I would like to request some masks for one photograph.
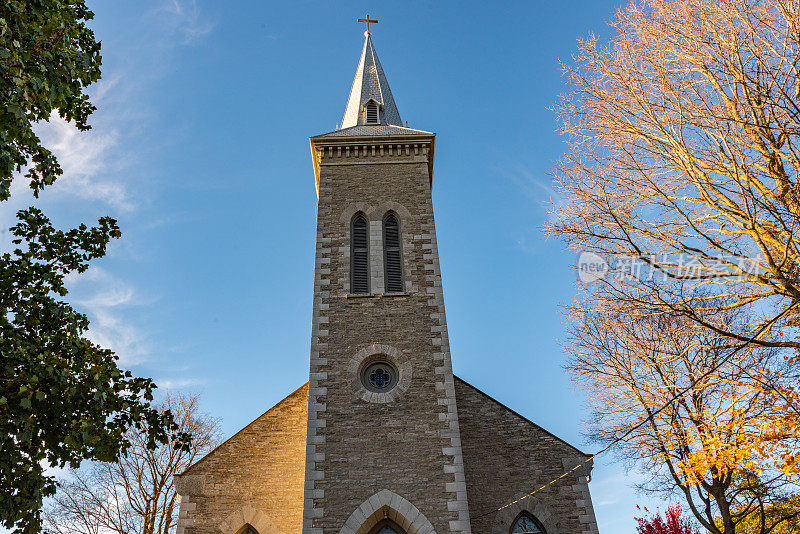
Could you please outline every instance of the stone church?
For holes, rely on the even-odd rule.
[[[571,534],[598,533],[588,487],[591,465],[588,456],[454,375],[452,370],[431,193],[436,134],[404,126],[368,30],[340,128],[309,138],[318,199],[310,370],[309,381],[174,479],[181,498],[177,534],[507,534],[512,533]]]

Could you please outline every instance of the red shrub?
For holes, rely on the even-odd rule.
[[[645,518],[635,518],[638,523],[637,530],[637,534],[696,534],[699,532],[687,517],[681,517],[681,507],[677,505],[673,505],[668,508],[663,518],[660,513],[650,514],[646,507],[644,510],[650,516]]]

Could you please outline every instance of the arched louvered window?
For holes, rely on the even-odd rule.
[[[516,519],[510,531],[511,534],[547,534],[544,528],[538,520],[527,512],[523,512]]]
[[[379,124],[379,115],[378,104],[374,101],[369,101],[366,106],[366,124]]]
[[[354,216],[351,226],[351,292],[364,294],[369,293],[369,262],[368,239],[368,222],[363,213],[359,213]]]
[[[400,292],[404,291],[403,282],[400,228],[399,221],[396,215],[392,211],[384,217],[383,224],[383,236],[385,271],[385,283],[387,292]]]
[[[258,533],[255,528],[248,524],[240,531],[240,533],[238,534],[258,534]]]

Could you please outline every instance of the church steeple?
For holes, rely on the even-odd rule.
[[[368,30],[342,128],[309,138],[317,188],[316,249],[308,383],[174,479],[181,498],[177,534],[271,534],[472,534],[530,532],[598,534],[587,483],[591,459],[453,375],[431,191],[436,133],[403,127]],[[368,16],[358,22],[376,23]]]
[[[385,75],[371,39],[371,34],[368,29],[365,33],[365,40],[342,122],[341,128],[373,124],[402,126],[402,122]]]

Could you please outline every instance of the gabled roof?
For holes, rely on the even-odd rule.
[[[568,442],[545,429],[519,413],[500,402],[475,386],[454,375],[454,381],[460,383],[481,396],[490,402],[498,406],[510,414],[526,423],[532,427],[548,435],[559,442],[572,449],[579,454],[586,457],[592,456],[591,455],[582,451]]]
[[[234,434],[220,443],[209,452],[179,473],[174,476],[179,477],[191,474],[198,466],[217,453],[257,424],[263,419],[278,411],[284,406],[290,403],[293,398],[300,396],[306,400],[298,405],[302,408],[306,407],[308,392],[308,381],[284,398]],[[279,427],[273,426],[273,431]]]
[[[365,124],[365,117],[361,111],[363,106],[371,99],[379,103],[381,107],[379,116],[382,124],[403,125],[385,75],[373,45],[370,32],[365,32],[366,37],[341,125],[342,129]]]
[[[279,410],[282,406],[295,397],[299,395],[307,398],[308,392],[308,381],[253,421],[237,432],[232,436],[221,443],[211,451],[181,472],[178,476],[190,474],[197,466],[216,453],[230,442],[235,440],[249,429],[255,425],[263,418]],[[585,456],[591,456],[581,451],[574,446],[543,428],[495,399],[476,387],[467,382],[459,377],[454,375],[453,377],[456,382],[460,383],[469,388],[487,400],[497,405],[509,413],[542,432],[547,434],[556,440],[573,449],[578,453]],[[305,406],[302,402],[300,405]]]
[[[379,125],[357,125],[318,135],[311,138],[311,140],[333,138],[340,138],[360,136],[402,137],[413,136],[435,136],[434,133],[396,125],[381,124]]]

